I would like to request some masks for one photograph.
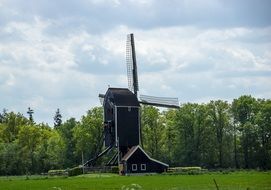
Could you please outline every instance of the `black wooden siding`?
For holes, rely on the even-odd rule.
[[[139,144],[139,113],[139,109],[136,107],[117,107],[117,127],[118,125],[117,131],[117,135],[119,139],[119,146],[122,146],[131,147]]]
[[[137,149],[131,157],[127,160],[126,165],[127,169],[127,173],[160,173],[164,172],[167,168],[167,167],[161,164],[150,159],[139,149]],[[137,171],[132,171],[132,164],[137,164]],[[141,170],[141,164],[146,164],[146,170]]]

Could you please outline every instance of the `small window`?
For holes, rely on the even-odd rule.
[[[146,171],[146,164],[141,164],[141,169],[142,171]]]
[[[132,171],[137,171],[137,164],[132,164]]]

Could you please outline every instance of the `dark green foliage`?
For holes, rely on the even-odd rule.
[[[63,162],[64,168],[73,167],[71,166],[79,165],[80,158],[75,156],[74,152],[76,151],[75,146],[75,142],[73,138],[73,131],[76,126],[79,123],[74,119],[76,118],[70,118],[59,127],[57,129],[58,133],[60,134],[64,141],[65,146],[64,149],[64,160]]]
[[[19,149],[18,143],[14,142],[11,143],[0,143],[0,175],[10,175],[19,174],[18,167],[19,162],[20,164],[19,157],[19,153],[18,155]]]
[[[49,170],[48,173],[49,176],[67,176],[68,175],[68,171],[64,170]]]
[[[203,168],[213,169],[238,168],[257,168],[265,170],[271,169],[271,100],[260,99],[256,99],[250,96],[243,96],[234,100],[231,104],[221,100],[211,101],[206,104],[188,103],[181,105],[180,109],[171,109],[161,112],[156,108],[149,106],[143,106],[141,111],[143,143],[144,150],[152,157],[167,163],[172,167],[177,166],[199,166]],[[9,112],[5,110],[1,113],[0,120],[0,175],[14,175],[46,173],[50,170],[55,170],[61,168],[69,168],[81,165],[96,155],[103,149],[102,145],[103,139],[103,109],[100,107],[91,108],[78,122],[73,117],[62,123],[59,121],[58,126],[54,128],[44,124],[37,124],[31,121],[20,113]],[[96,162],[97,167],[103,165],[114,155],[114,151]],[[202,170],[180,171],[174,173],[180,172],[194,174],[202,173]],[[118,167],[112,168],[112,172],[118,172]]]
[[[142,110],[142,121],[141,119],[142,126],[143,146],[146,151],[153,157],[160,159],[162,154],[161,154],[162,138],[163,128],[161,118],[158,109],[154,107],[150,106],[143,106],[141,112]]]
[[[4,123],[5,121],[6,116],[7,118],[7,109],[4,108],[2,113],[0,113],[0,123]]]
[[[175,120],[177,128],[177,137],[178,141],[174,152],[177,159],[175,165],[189,166],[193,165],[204,166],[214,165],[213,160],[216,156],[213,152],[216,152],[213,150],[215,142],[214,139],[215,135],[214,130],[211,129],[211,120],[208,114],[208,107],[205,105],[191,104],[189,103],[184,105],[177,111]]]
[[[111,173],[117,173],[118,175],[119,171],[119,167],[118,166],[115,166],[111,167]]]
[[[77,123],[77,124],[75,128],[74,127],[72,132],[73,136],[73,140],[75,144],[75,149],[74,153],[76,157],[81,159],[83,152],[84,160],[85,162],[89,159],[94,157],[100,153],[102,149],[103,143],[103,116],[102,111],[103,111],[99,106],[88,111],[86,115],[82,116],[81,121]],[[98,163],[99,165],[99,159],[98,161],[97,165]]]
[[[257,122],[257,114],[259,114],[260,109],[264,104],[265,100],[257,100],[250,96],[242,96],[239,98],[234,100],[232,104],[232,110],[234,122],[236,129],[235,134],[239,133],[241,135],[236,135],[235,137],[239,143],[237,148],[239,148],[239,155],[236,156],[238,160],[235,161],[240,165],[245,168],[255,168],[258,164],[257,157],[260,152],[258,152],[259,148],[259,143],[258,145],[259,140],[258,131],[259,126]]]
[[[63,141],[57,132],[53,130],[48,126],[43,124],[39,124],[29,123],[29,120],[19,113],[17,114],[10,112],[9,113],[5,113],[4,122],[0,124],[0,175],[9,175],[32,174],[37,173],[46,172],[50,169],[61,167],[61,161],[63,158],[62,152],[63,146]]]
[[[216,140],[216,144],[218,152],[219,167],[224,167],[224,163],[225,157],[224,152],[225,153],[224,147],[226,147],[226,139],[228,135],[227,131],[228,132],[231,130],[229,110],[230,107],[228,103],[220,100],[216,101],[211,101],[208,106],[209,108],[209,114],[211,121],[211,123],[210,123],[212,127],[215,131]]]
[[[0,123],[3,123],[4,121],[4,117],[0,112]]]
[[[33,116],[34,112],[29,106],[28,109],[27,113],[29,116],[29,120],[32,125],[34,122]]]
[[[82,167],[73,167],[75,168],[68,169],[68,175],[71,176],[75,176],[83,174],[83,170]]]
[[[54,128],[57,128],[61,126],[62,122],[62,114],[61,116],[60,112],[59,108],[58,108],[55,114],[54,119]]]
[[[201,168],[202,167],[175,167],[173,168],[169,168],[168,173],[171,175],[197,175],[202,174],[206,172],[206,170]]]
[[[271,100],[262,100],[260,106],[261,104],[259,111],[256,116],[255,123],[257,124],[256,133],[258,136],[259,148],[260,152],[258,155],[258,159],[259,163],[258,164],[264,169],[270,169],[271,167],[271,119]]]

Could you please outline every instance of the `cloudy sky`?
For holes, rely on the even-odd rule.
[[[64,118],[74,117],[78,119],[91,107],[100,105],[98,97],[98,93],[105,93],[108,86],[115,87],[127,87],[125,56],[125,42],[127,33],[134,33],[135,37],[138,64],[139,86],[141,94],[171,97],[178,97],[180,103],[193,102],[207,102],[211,100],[221,99],[230,101],[244,94],[249,94],[258,98],[271,98],[271,0],[168,0],[59,0],[55,1],[41,0],[0,0],[0,109],[6,108],[10,111],[20,112],[26,115],[26,111],[29,106],[35,110],[34,119],[38,122],[44,122],[52,124],[55,111],[59,107]]]

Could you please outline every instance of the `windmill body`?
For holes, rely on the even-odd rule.
[[[109,88],[105,94],[104,103],[103,108],[104,106],[104,126],[105,142],[105,146],[114,146],[118,147],[122,150],[122,154],[126,153],[125,149],[130,148],[133,146],[139,145],[140,139],[140,121],[139,110],[140,106],[136,96],[130,90],[123,88]]]
[[[120,173],[123,174],[131,173],[162,172],[168,169],[168,165],[152,158],[146,153],[140,145],[141,140],[140,111],[140,104],[173,108],[179,108],[178,98],[164,98],[152,96],[140,95],[138,99],[138,93],[139,89],[138,80],[134,38],[133,34],[127,35],[126,50],[127,72],[128,78],[128,88],[109,88],[105,94],[100,94],[99,97],[104,109],[104,144],[106,148],[105,150],[94,158],[85,163],[85,166],[93,165],[97,159],[105,154],[113,148],[117,148],[117,152],[113,157],[106,165],[111,165],[118,164]]]

